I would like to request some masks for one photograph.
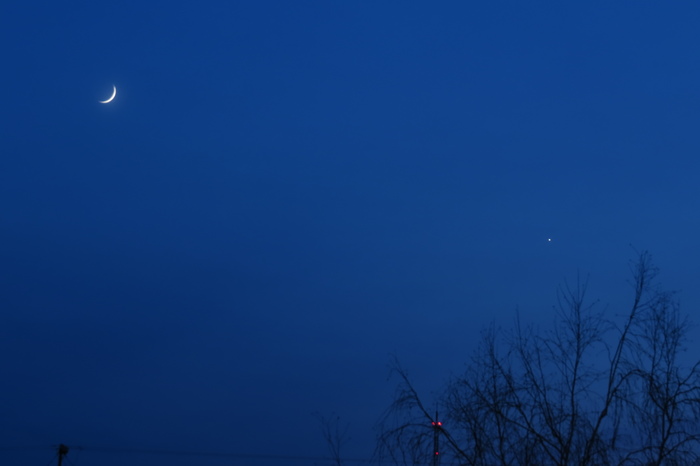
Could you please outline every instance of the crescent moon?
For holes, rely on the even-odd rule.
[[[109,99],[103,101],[99,101],[99,103],[105,104],[110,102],[116,97],[117,89],[116,91],[116,86],[113,85],[113,93]]]

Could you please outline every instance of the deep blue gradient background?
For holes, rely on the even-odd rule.
[[[697,310],[700,117],[700,5],[694,2],[443,2],[197,2],[144,0],[129,2],[10,2],[0,8],[3,68],[0,137],[0,310],[0,438],[6,447],[37,446],[26,450],[1,450],[3,464],[47,464],[56,443],[87,448],[68,457],[77,465],[284,464],[286,460],[262,461],[88,451],[90,447],[202,451],[295,456],[327,455],[314,412],[339,414],[351,427],[346,456],[371,457],[375,422],[390,400],[394,383],[385,381],[390,353],[399,356],[428,400],[452,372],[460,372],[485,324],[511,325],[518,307],[521,319],[540,325],[551,320],[557,285],[590,272],[590,294],[616,314],[629,296],[627,262],[637,249],[650,249],[662,269],[662,282],[678,290],[687,313]],[[115,84],[119,91],[113,103],[100,105]]]

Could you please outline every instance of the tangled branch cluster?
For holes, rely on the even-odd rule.
[[[700,465],[700,363],[683,364],[682,357],[690,326],[681,314],[675,295],[656,286],[654,280],[658,272],[648,253],[642,253],[632,267],[634,293],[632,303],[620,322],[613,322],[586,302],[586,283],[560,289],[556,322],[550,330],[542,332],[517,324],[511,332],[502,332],[492,328],[486,331],[467,371],[451,381],[443,392],[440,402],[445,427],[441,430],[442,464],[477,465]],[[396,362],[395,369],[400,379],[394,402],[381,422],[377,455],[380,460],[403,465],[430,464],[433,431],[430,425],[431,415],[425,408],[404,370]]]

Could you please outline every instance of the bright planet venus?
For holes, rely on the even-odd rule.
[[[100,101],[98,102],[104,104],[112,102],[116,96],[117,90],[116,91],[116,86],[113,85],[113,92],[111,96],[107,99],[103,101]]]

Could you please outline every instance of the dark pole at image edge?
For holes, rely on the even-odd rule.
[[[58,466],[62,466],[62,461],[64,456],[68,453],[69,449],[66,445],[60,443],[57,449],[58,459]]]

